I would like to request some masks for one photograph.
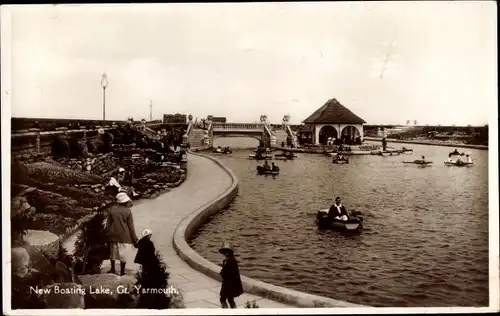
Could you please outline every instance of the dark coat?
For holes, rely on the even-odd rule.
[[[337,216],[348,215],[346,210],[344,206],[344,205],[341,204],[340,209],[340,213],[337,208],[334,203],[334,205],[332,205],[329,211],[328,216],[331,219],[335,218]]]
[[[134,260],[134,264],[135,263],[143,265],[146,265],[155,263],[155,257],[156,259],[155,251],[156,253],[155,247],[153,243],[150,238],[144,237],[138,241],[137,246],[138,251]]]
[[[220,273],[222,277],[222,285],[220,293],[221,296],[226,298],[230,297],[234,298],[239,296],[243,293],[243,289],[241,280],[237,261],[233,255],[224,260],[222,269]]]
[[[106,226],[106,230],[109,242],[126,243],[131,244],[135,244],[138,239],[136,235],[134,225],[132,213],[130,209],[124,205],[116,204],[111,209],[108,216]]]

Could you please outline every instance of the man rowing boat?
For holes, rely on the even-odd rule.
[[[346,221],[348,220],[348,217],[346,209],[341,203],[341,201],[340,197],[336,197],[335,204],[331,206],[328,213],[328,217],[330,220],[334,220],[334,219]]]
[[[414,163],[417,164],[425,164],[428,162],[425,160],[425,156],[421,156],[423,157],[419,160],[415,160]]]

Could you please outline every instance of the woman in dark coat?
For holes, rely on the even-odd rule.
[[[228,308],[227,302],[231,308],[236,308],[234,298],[239,296],[243,293],[243,289],[241,280],[237,261],[234,256],[234,252],[232,248],[228,243],[224,243],[219,252],[225,255],[226,257],[223,263],[222,269],[220,273],[222,277],[222,285],[220,293],[220,301],[223,308]]]

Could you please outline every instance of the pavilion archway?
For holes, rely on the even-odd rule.
[[[338,137],[338,133],[336,128],[330,125],[324,125],[319,131],[319,143],[325,145],[327,144],[329,138],[337,139]]]
[[[356,126],[352,125],[348,125],[342,128],[341,136],[341,139],[348,141],[352,140],[356,140],[359,136],[361,138],[362,136],[359,129]]]

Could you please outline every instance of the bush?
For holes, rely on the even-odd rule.
[[[179,292],[175,293],[170,296],[170,301],[169,308],[172,309],[177,309],[186,308],[184,303],[182,294]]]
[[[61,136],[57,136],[54,140],[52,144],[52,154],[57,157],[66,157],[70,155],[70,147],[69,143],[66,138],[65,138]]]
[[[251,301],[247,301],[245,304],[245,308],[259,308],[259,307],[256,302],[255,300]]]
[[[109,257],[109,246],[106,235],[104,222],[105,216],[103,213],[99,213],[83,225],[76,242],[73,257],[79,262],[74,271],[79,274],[95,274],[100,273],[102,262]]]
[[[23,241],[23,237],[26,233],[29,228],[27,225],[32,218],[36,210],[32,207],[25,209],[24,205],[29,201],[23,196],[15,197],[11,202],[11,242],[13,246],[20,245]]]
[[[139,293],[139,301],[138,308],[157,309],[168,309],[170,306],[171,297],[162,292],[166,290],[168,286],[168,281],[169,275],[166,270],[166,266],[160,253],[156,251],[155,257],[154,261],[146,265],[142,265],[140,270],[137,274],[137,284],[141,286]],[[159,290],[158,293],[154,293],[155,290]]]

